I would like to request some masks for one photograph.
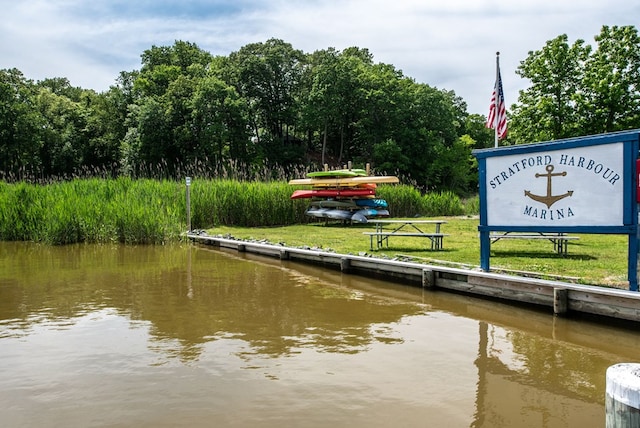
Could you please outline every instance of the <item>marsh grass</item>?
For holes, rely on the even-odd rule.
[[[199,180],[194,182],[191,190],[192,212],[192,224],[197,228],[204,228],[213,225],[267,226],[280,225],[286,225],[307,222],[304,212],[307,204],[303,201],[289,199],[294,188],[285,182],[242,182],[234,180]]]
[[[128,177],[75,179],[46,184],[26,183],[0,183],[0,239],[35,241],[56,244],[117,242],[131,244],[158,244],[177,239],[186,229],[186,184],[182,181],[163,179],[133,179]],[[221,225],[231,225],[248,227],[294,225],[312,222],[304,213],[309,200],[290,200],[291,193],[299,187],[291,186],[285,181],[250,181],[224,178],[212,179],[195,178],[190,188],[192,230]],[[379,196],[387,199],[394,214],[407,217],[427,212],[436,215],[451,215],[463,211],[461,201],[454,194],[422,195],[410,185],[380,186]]]
[[[184,209],[180,210],[180,200],[184,198],[184,194],[175,182],[151,180],[132,180],[127,178],[109,179],[91,179],[66,181],[44,185],[21,183],[0,185],[0,239],[5,240],[15,240],[36,241],[51,244],[67,244],[83,242],[96,243],[117,242],[135,244],[159,244],[178,237],[185,224]]]

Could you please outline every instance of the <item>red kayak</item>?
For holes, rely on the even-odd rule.
[[[324,189],[302,190],[295,190],[290,198],[293,199],[311,198],[318,197],[333,197],[337,198],[342,197],[358,197],[375,195],[375,189],[363,188],[357,188],[355,189]]]

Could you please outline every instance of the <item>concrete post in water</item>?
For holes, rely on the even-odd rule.
[[[606,428],[628,428],[640,426],[640,364],[636,363],[621,363],[609,367],[606,372]]]
[[[191,215],[190,210],[190,193],[191,177],[186,177],[186,205],[187,227],[187,232],[191,232]]]

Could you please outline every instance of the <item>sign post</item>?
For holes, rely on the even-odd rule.
[[[186,177],[186,206],[187,228],[187,232],[191,232],[191,224],[190,195],[191,177]]]

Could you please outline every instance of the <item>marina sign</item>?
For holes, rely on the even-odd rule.
[[[532,153],[498,156],[486,159],[486,173],[487,224],[511,226],[603,226],[607,225],[620,226],[624,225],[624,185],[623,142]]]
[[[613,234],[625,234],[629,236],[629,281],[631,289],[637,290],[638,214],[638,202],[640,191],[637,166],[640,134],[640,129],[621,132],[596,135],[538,143],[479,150],[472,152],[478,160],[479,170],[481,268],[489,271],[490,244],[490,232],[575,233]]]

